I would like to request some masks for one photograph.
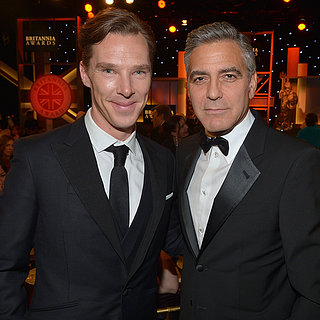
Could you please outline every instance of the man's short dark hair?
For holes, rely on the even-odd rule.
[[[184,60],[187,73],[188,76],[190,72],[189,65],[190,58],[193,50],[201,45],[206,44],[216,43],[222,41],[232,41],[236,43],[241,50],[242,54],[247,70],[248,77],[249,81],[256,70],[256,66],[255,57],[251,43],[249,38],[245,35],[237,30],[234,26],[227,22],[223,21],[224,22],[216,22],[209,24],[204,25],[190,32],[187,37],[186,43]]]
[[[169,119],[172,115],[172,111],[170,107],[169,106],[164,104],[160,104],[152,108],[151,111],[157,111],[157,115],[163,115],[165,121]]]
[[[316,114],[314,113],[308,113],[306,116],[305,121],[307,126],[312,126],[316,124],[317,124],[318,120],[318,118]]]
[[[88,19],[86,23],[81,27],[79,35],[79,46],[82,51],[82,61],[85,67],[89,67],[89,61],[92,55],[92,46],[101,42],[109,33],[127,35],[136,35],[141,34],[146,40],[148,45],[151,68],[153,65],[153,61],[156,48],[154,35],[150,26],[139,18],[133,13],[123,9],[115,8],[107,8],[97,13],[94,18]]]

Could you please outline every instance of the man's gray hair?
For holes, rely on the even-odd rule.
[[[253,50],[250,40],[248,37],[240,32],[233,26],[227,22],[215,22],[213,23],[204,25],[196,29],[189,33],[187,38],[185,52],[184,60],[187,73],[189,76],[189,63],[190,57],[194,49],[204,44],[208,44],[221,41],[228,40],[233,41],[238,44],[242,52],[242,56],[243,56],[248,73],[249,82],[256,69],[255,56]]]

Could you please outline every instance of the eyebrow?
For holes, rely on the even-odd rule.
[[[209,75],[209,73],[205,71],[197,70],[191,72],[189,77],[190,79],[196,77],[194,76],[205,75]]]
[[[230,72],[234,72],[239,76],[243,76],[242,72],[237,68],[235,67],[229,67],[231,68],[226,68],[219,71],[219,74],[229,73]]]
[[[219,70],[219,75],[232,72],[236,73],[237,75],[242,77],[243,75],[241,71],[238,68],[234,67],[229,67],[231,68],[226,68]],[[195,70],[191,72],[189,78],[191,79],[196,76],[203,75],[210,75],[209,72],[205,71],[197,70]]]
[[[98,63],[95,68],[97,70],[115,69],[117,69],[119,66],[115,64],[109,63]],[[138,63],[138,65],[134,65],[132,68],[134,69],[147,71],[151,71],[151,66],[148,64],[143,64],[139,65]]]

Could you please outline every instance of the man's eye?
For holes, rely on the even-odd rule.
[[[112,70],[110,69],[105,69],[104,72],[107,73],[112,73]]]
[[[147,72],[140,70],[135,72],[137,75],[143,75]]]
[[[199,77],[194,78],[193,81],[194,82],[200,82],[204,80],[204,77],[199,76]]]
[[[226,74],[225,77],[226,79],[231,80],[236,79],[236,76],[233,74]]]

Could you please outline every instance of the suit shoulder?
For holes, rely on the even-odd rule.
[[[316,151],[316,148],[310,144],[296,137],[290,135],[286,133],[278,131],[272,128],[268,128],[268,142],[273,148],[277,148],[285,152],[295,152],[293,153],[302,152],[306,152],[307,150],[311,150],[315,149]]]
[[[158,154],[166,157],[173,158],[172,152],[167,148],[161,145],[155,141],[147,137],[140,134],[137,134],[137,136],[139,143],[141,143],[151,152],[155,154]]]
[[[168,171],[167,170],[168,174],[172,175],[174,171],[175,165],[175,159],[173,153],[168,149],[162,146],[153,140],[139,134],[137,136],[140,145],[143,150],[143,152],[145,151],[152,162],[154,166],[154,168],[158,169],[166,167]]]
[[[67,124],[63,126],[53,129],[53,130],[42,133],[29,136],[23,137],[19,139],[15,142],[15,147],[18,147],[23,146],[29,149],[32,148],[36,148],[36,149],[40,147],[48,146],[52,143],[59,142],[57,143],[64,141],[67,136],[68,136],[71,129],[71,128],[75,126],[75,122],[71,124]]]
[[[198,133],[196,133],[192,135],[182,139],[179,145],[178,150],[179,153],[184,153],[190,151],[192,147],[199,144],[200,138],[200,134]]]

